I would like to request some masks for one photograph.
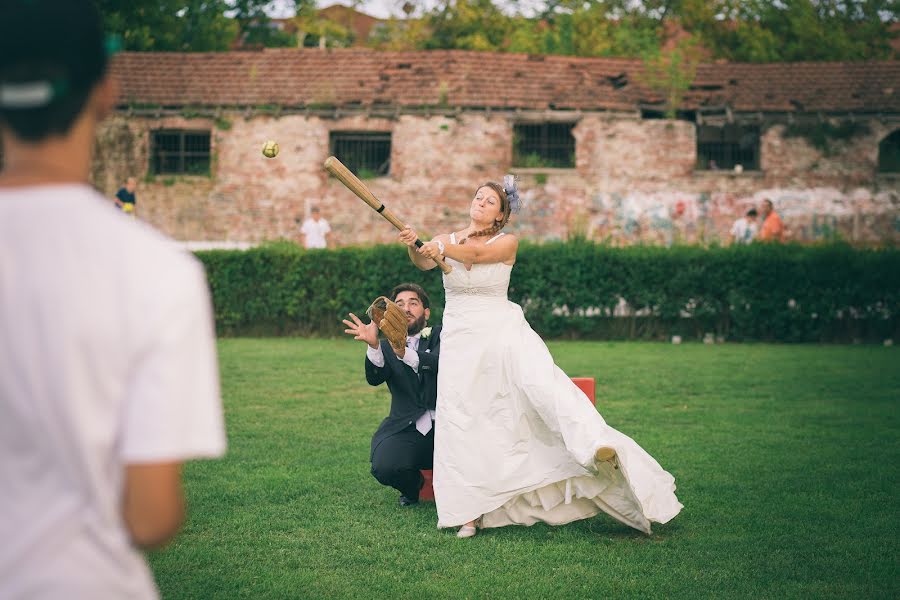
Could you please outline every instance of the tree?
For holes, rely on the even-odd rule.
[[[696,8],[704,3],[694,0],[683,0],[682,4],[692,4],[693,11],[684,11],[684,27],[699,36],[702,44],[709,48],[715,57],[736,61],[755,62],[887,59],[895,56],[890,43],[896,32],[891,32],[891,25],[898,19],[898,6],[896,0],[782,0],[778,2],[759,0],[719,0],[707,4],[715,8],[712,15]]]
[[[401,51],[417,50],[423,48],[431,34],[430,27],[425,19],[405,19],[391,18],[377,27],[370,35],[367,45],[380,50]]]
[[[354,40],[354,34],[348,27],[320,17],[314,0],[300,0],[297,4],[296,16],[292,19],[297,28],[298,45],[304,47],[316,47],[320,45],[335,47],[350,47]]]
[[[665,117],[675,119],[682,104],[685,92],[689,89],[696,75],[697,66],[699,62],[699,55],[696,42],[688,40],[677,44],[673,49],[664,51],[654,51],[644,57],[644,71],[639,78],[649,87],[662,95],[665,100]]]
[[[230,16],[239,23],[241,45],[252,47],[276,47],[297,46],[296,36],[278,29],[271,26],[272,21],[267,12],[273,2],[269,0],[228,0]],[[290,1],[287,8],[292,9],[297,13],[309,6],[316,6],[313,0],[299,0],[299,2]]]
[[[106,31],[122,39],[122,49],[141,51],[221,51],[230,49],[238,42],[246,46],[282,46],[295,44],[295,37],[271,27],[266,10],[272,4],[272,0],[94,0],[103,18]],[[314,0],[299,0],[308,4]]]
[[[706,48],[707,58],[749,62],[888,59],[895,56],[890,42],[899,33],[891,28],[900,16],[896,0],[546,0],[532,17],[523,15],[516,0],[506,0],[505,12],[495,0],[409,0],[405,8],[409,18],[414,12],[418,18],[392,19],[376,30],[370,46],[396,50],[451,48],[587,56],[651,57],[672,49],[673,40],[666,39],[673,30],[690,35],[697,49]],[[234,46],[281,46],[298,44],[295,36],[271,27],[267,11],[273,0],[94,0],[104,16],[107,31],[120,35],[125,50],[224,51]],[[319,18],[315,0],[287,0],[295,10],[300,45],[316,45],[324,38],[329,45],[346,46],[354,42],[352,30]]]
[[[641,56],[659,47],[659,23],[632,18],[612,19],[608,7],[596,2],[590,4],[574,3],[570,6],[559,4],[554,11],[539,20],[520,18],[516,20],[508,47],[510,51],[546,54],[556,54],[584,56],[632,57]]]
[[[502,50],[510,31],[511,19],[506,15],[490,0],[446,0],[425,18],[431,33],[430,37],[425,40],[423,45],[424,49],[454,48],[476,50]]]
[[[107,32],[118,36],[122,41],[122,49],[144,51],[202,51],[227,50],[238,34],[238,23],[224,15],[229,6],[222,0],[94,0],[104,19],[104,25]]]

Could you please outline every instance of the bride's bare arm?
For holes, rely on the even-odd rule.
[[[401,231],[399,235],[399,240],[407,246],[408,256],[415,266],[421,270],[430,270],[436,267],[437,263],[427,256],[419,252],[415,245],[415,241],[418,236],[414,230],[408,228]],[[449,242],[449,236],[445,234],[434,237],[434,240],[440,240],[445,244]]]
[[[432,260],[418,253],[415,247],[407,247],[408,256],[415,266],[421,270],[425,271],[430,270],[438,265]]]
[[[514,263],[518,246],[518,238],[513,234],[505,234],[490,244],[466,244],[462,245],[454,244],[449,244],[448,236],[438,236],[434,241],[424,244],[419,253],[428,257],[439,256],[439,247],[435,242],[440,239],[444,244],[444,256],[451,258],[460,262],[475,264],[488,263],[497,263],[502,262],[510,265]]]

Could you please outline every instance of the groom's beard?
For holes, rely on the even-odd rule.
[[[426,318],[424,314],[412,323],[408,324],[408,336],[413,336],[420,332],[424,328],[426,324]]]

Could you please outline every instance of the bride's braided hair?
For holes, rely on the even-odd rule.
[[[511,210],[507,194],[502,185],[494,182],[488,182],[478,187],[478,189],[489,187],[497,193],[501,202],[501,218],[490,227],[471,233],[463,239],[459,241],[460,245],[465,244],[468,238],[477,237],[487,237],[497,233],[506,225],[509,219]]]

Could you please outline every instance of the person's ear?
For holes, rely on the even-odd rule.
[[[426,321],[430,318],[430,310],[431,309],[427,308],[424,310],[424,314]]]
[[[120,92],[120,87],[117,80],[108,73],[95,87],[93,94],[93,100],[96,119],[100,121],[112,112],[117,104]]]

